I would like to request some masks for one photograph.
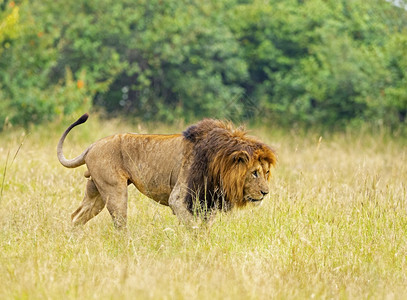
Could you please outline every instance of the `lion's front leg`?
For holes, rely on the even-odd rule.
[[[173,212],[183,224],[190,226],[195,227],[197,222],[193,215],[189,210],[185,201],[187,194],[187,189],[186,184],[177,182],[172,191],[170,195],[168,203]]]

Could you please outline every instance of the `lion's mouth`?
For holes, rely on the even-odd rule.
[[[246,199],[251,202],[259,202],[263,200],[263,197],[259,199],[256,199],[249,197]]]

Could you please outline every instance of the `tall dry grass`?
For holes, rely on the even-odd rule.
[[[251,131],[275,147],[279,155],[279,163],[274,172],[269,199],[261,206],[218,216],[210,232],[189,230],[181,226],[169,208],[156,204],[131,188],[129,198],[129,221],[127,233],[115,232],[106,209],[82,228],[71,228],[70,215],[81,202],[84,185],[84,167],[72,170],[63,168],[56,159],[56,143],[65,126],[55,124],[54,126],[37,128],[25,135],[17,130],[0,135],[0,183],[3,189],[0,204],[0,299],[268,299],[351,298],[402,299],[407,297],[407,193],[406,189],[407,169],[406,144],[385,134],[357,134],[347,133],[321,136],[317,134],[302,135],[265,129]],[[145,127],[131,128],[124,124],[90,119],[87,123],[73,130],[65,144],[67,157],[75,156],[96,139],[119,131],[149,131]],[[155,131],[168,132],[170,128],[156,128]]]

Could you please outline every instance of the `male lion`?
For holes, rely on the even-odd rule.
[[[190,127],[181,134],[168,135],[136,134],[118,134],[104,138],[92,144],[79,156],[68,161],[63,154],[63,143],[68,133],[76,126],[85,122],[88,118],[88,114],[84,114],[64,132],[57,146],[57,156],[63,166],[73,169],[86,163],[87,169],[84,176],[88,178],[84,198],[81,205],[72,215],[73,225],[84,224],[99,213],[106,205],[116,227],[125,227],[127,218],[127,186],[132,183],[145,195],[161,204],[170,206],[174,214],[184,223],[192,223],[197,213],[205,219],[216,210],[228,211],[234,207],[243,207],[249,202],[260,203],[269,192],[270,168],[276,164],[276,155],[270,147],[255,139],[247,136],[241,129],[233,129],[231,125],[217,120],[205,119]]]

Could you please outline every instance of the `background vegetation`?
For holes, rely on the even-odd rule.
[[[82,1],[24,0],[18,1],[0,0],[0,125],[27,125],[53,119],[58,116],[82,113],[92,107],[100,107],[109,113],[119,112],[148,119],[170,121],[180,118],[191,119],[207,116],[234,119],[259,118],[281,124],[320,124],[331,127],[368,122],[393,126],[405,124],[407,111],[407,10],[384,0],[307,0],[258,0],[254,1],[236,0],[207,1],[193,0],[90,0]]]

